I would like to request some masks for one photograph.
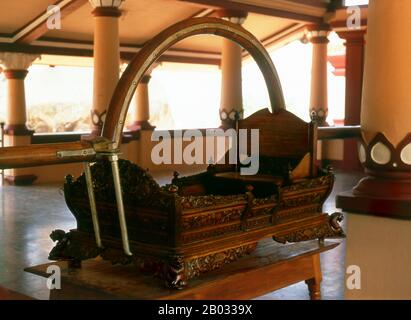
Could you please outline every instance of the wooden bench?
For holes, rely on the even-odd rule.
[[[26,271],[45,277],[50,277],[46,270],[49,265],[57,265],[61,267],[61,290],[51,290],[50,299],[146,299],[154,300],[159,299],[211,299],[215,300],[252,299],[298,282],[303,281],[307,283],[311,299],[321,299],[320,286],[322,278],[320,264],[320,253],[335,248],[340,243],[328,241],[321,243],[314,241],[283,245],[277,244],[270,239],[266,239],[260,242],[256,250],[251,254],[221,268],[204,274],[191,280],[188,287],[182,290],[174,290],[166,289],[160,279],[155,278],[150,275],[144,275],[137,271],[135,266],[129,265],[113,265],[109,262],[98,259],[84,261],[80,269],[74,269],[68,268],[68,264],[60,261],[27,268]]]

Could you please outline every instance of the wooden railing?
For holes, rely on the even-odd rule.
[[[95,159],[95,153],[88,153],[93,147],[89,139],[79,140],[83,134],[81,133],[66,133],[62,134],[38,134],[33,136],[32,143],[30,150],[30,156],[27,155],[27,146],[15,147],[10,147],[0,148],[0,157],[2,160],[2,169],[26,167],[62,163],[67,163],[87,161]],[[322,127],[318,129],[318,140],[344,139],[357,139],[361,137],[360,126],[345,127]],[[123,143],[139,139],[139,132],[124,132],[122,137]],[[68,149],[76,154],[68,157],[62,157],[60,154]],[[10,148],[13,148],[13,154],[9,153]],[[170,133],[175,133],[172,129]],[[84,151],[80,155],[80,151]]]
[[[361,126],[343,126],[341,127],[319,127],[318,130],[318,140],[325,140],[346,139],[357,139],[361,138]]]
[[[86,135],[91,133],[83,132],[63,132],[61,133],[35,133],[32,138],[31,143],[34,144],[56,143],[71,142],[73,142],[81,140],[81,136]]]
[[[82,136],[86,136],[90,134],[90,132],[62,132],[60,133],[42,133],[34,134],[31,140],[32,145],[33,144],[59,143],[60,143],[81,141]],[[123,131],[122,143],[127,143],[133,140],[138,140],[139,136],[139,132]]]
[[[361,137],[361,126],[343,126],[339,127],[318,127],[318,139],[321,140],[352,139],[357,139]],[[89,134],[85,132],[66,132],[64,133],[50,133],[34,134],[32,140],[32,144],[57,143],[67,142],[71,142],[80,141],[81,136]],[[134,134],[136,133],[124,132],[124,136],[133,135],[136,139],[138,136]],[[175,130],[170,130],[171,137]],[[207,129],[200,129],[203,133]]]

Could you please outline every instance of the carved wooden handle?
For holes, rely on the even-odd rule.
[[[118,148],[128,108],[134,92],[141,79],[160,56],[168,49],[176,43],[188,37],[201,34],[213,34],[227,38],[237,43],[247,50],[255,60],[263,74],[268,89],[272,111],[275,112],[286,107],[285,106],[283,95],[279,79],[273,63],[268,53],[262,44],[249,32],[240,26],[218,18],[193,18],[178,23],[166,29],[151,40],[142,48],[130,63],[123,74],[116,88],[111,100],[104,125],[102,136],[113,142],[112,147]]]
[[[95,156],[95,152],[91,143],[86,141],[79,141],[77,142],[45,144],[22,146],[0,148],[0,168],[3,169],[17,168],[46,165],[64,163],[80,162],[93,160]]]

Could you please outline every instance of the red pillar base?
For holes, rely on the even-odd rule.
[[[379,178],[370,176],[364,177],[366,178],[361,179],[359,183],[354,187],[353,192],[354,195],[363,196],[369,196],[373,197],[394,199],[411,201],[411,179],[399,179]],[[411,206],[409,209],[411,210]]]
[[[358,213],[411,220],[411,179],[392,179],[380,178],[368,176],[362,179],[353,190],[339,194],[336,198],[336,206],[347,212]]]

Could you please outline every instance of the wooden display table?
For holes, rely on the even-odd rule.
[[[220,269],[209,272],[191,280],[188,287],[182,290],[173,290],[165,289],[161,280],[149,275],[142,275],[133,265],[112,265],[108,262],[100,259],[84,261],[81,269],[69,269],[66,262],[55,262],[27,268],[25,271],[45,277],[51,276],[46,271],[47,267],[52,264],[61,266],[61,290],[51,290],[50,299],[177,299],[252,299],[301,281],[306,281],[310,292],[311,299],[321,299],[320,284],[322,279],[320,263],[320,253],[335,248],[340,243],[327,241],[321,244],[317,241],[312,241],[294,244],[282,245],[276,243],[269,239],[265,239],[259,243],[257,248],[253,253],[225,266]]]

